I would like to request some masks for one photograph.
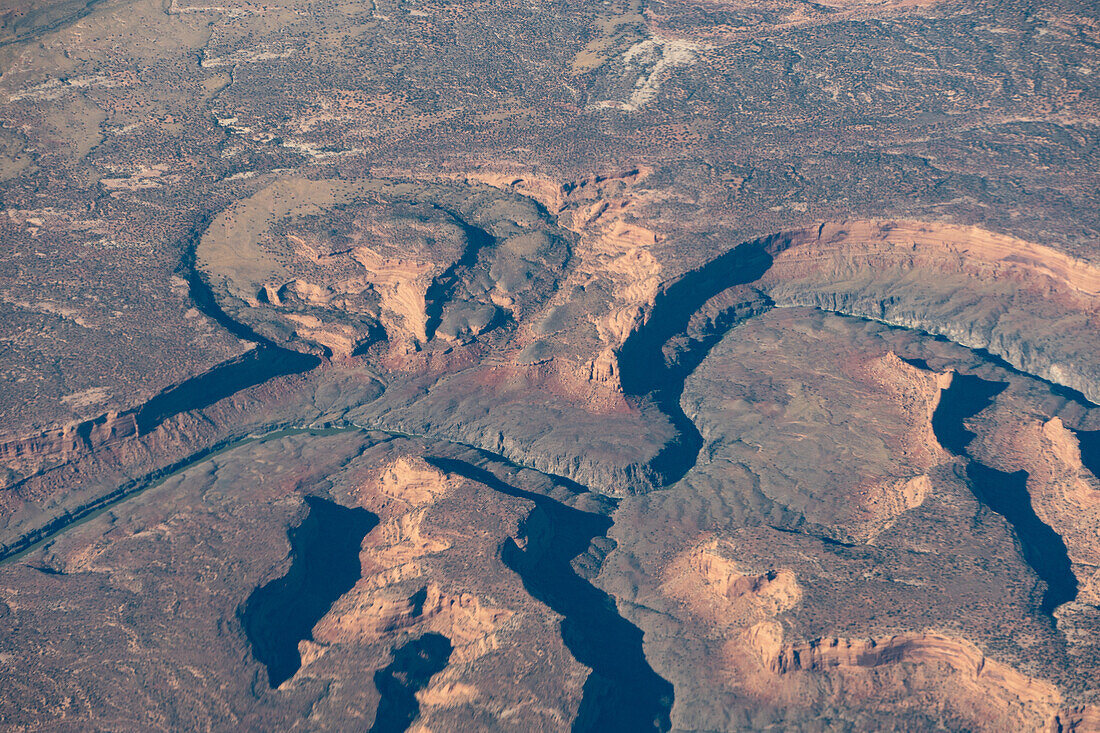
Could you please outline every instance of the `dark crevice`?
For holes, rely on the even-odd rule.
[[[926,371],[933,371],[926,359],[912,357],[898,356],[904,362],[919,369]]]
[[[673,283],[657,295],[648,320],[626,339],[619,351],[618,360],[622,390],[627,396],[652,399],[672,423],[678,437],[665,446],[649,464],[661,485],[668,485],[682,478],[696,462],[703,440],[694,423],[683,411],[680,402],[686,379],[737,320],[717,324],[711,335],[695,344],[671,363],[666,361],[663,346],[674,337],[686,332],[692,317],[711,298],[729,288],[758,280],[771,266],[772,259],[766,250],[764,239],[740,245]]]
[[[468,223],[454,212],[441,209],[451,216],[462,229],[467,241],[467,245],[460,259],[455,262],[430,285],[425,294],[425,308],[427,318],[425,324],[426,339],[430,341],[441,323],[445,304],[452,296],[459,282],[459,274],[474,266],[481,251],[495,243],[494,237],[482,229]]]
[[[317,357],[289,350],[259,346],[237,359],[222,364],[215,368],[160,393],[138,408],[135,416],[139,435],[148,434],[165,420],[175,415],[207,407],[241,390],[261,384],[273,378],[310,371],[321,362]]]
[[[965,427],[965,421],[981,412],[992,404],[995,397],[1006,389],[1008,384],[1004,382],[992,382],[975,376],[955,373],[948,388],[941,393],[940,401],[931,419],[933,431],[940,445],[955,455],[967,457],[967,447],[976,435]]]
[[[1100,478],[1100,430],[1094,431],[1075,430],[1074,433],[1078,441],[1080,449],[1082,463],[1088,471],[1098,478]]]
[[[437,633],[429,633],[406,643],[394,652],[392,663],[375,673],[374,681],[381,697],[370,733],[403,733],[419,715],[419,706],[415,693],[424,688],[433,675],[445,669],[453,648],[449,638]]]
[[[786,527],[779,525],[766,525],[772,529],[783,533],[792,534],[815,539],[827,545],[846,548],[856,548],[855,544],[832,538],[820,531],[809,531],[805,529],[790,527]],[[806,522],[800,522],[799,526],[813,526]]]
[[[956,455],[968,459],[966,475],[973,493],[980,503],[1006,519],[1019,541],[1024,560],[1046,585],[1040,606],[1044,613],[1049,614],[1060,605],[1077,597],[1077,584],[1064,542],[1058,534],[1035,515],[1027,488],[1028,473],[1024,471],[1009,473],[991,468],[971,458],[967,448],[976,435],[965,427],[965,420],[978,414],[992,403],[994,398],[1007,387],[1007,383],[987,381],[971,375],[962,375],[955,373],[949,387],[941,393],[940,402],[932,417],[932,428],[937,439],[944,448]]]
[[[1041,610],[1048,615],[1060,605],[1076,598],[1078,588],[1064,541],[1052,528],[1041,521],[1034,512],[1027,488],[1028,473],[1024,471],[1009,473],[994,469],[972,460],[965,469],[974,493],[980,501],[1009,522],[1019,541],[1024,559],[1047,586],[1042,598]]]
[[[292,562],[287,574],[256,589],[237,612],[256,659],[266,666],[271,687],[275,688],[295,674],[301,665],[298,642],[312,639],[312,629],[338,598],[351,589],[361,576],[359,553],[363,539],[378,523],[378,517],[363,508],[348,508],[316,496],[306,496],[305,501],[310,510],[305,519],[288,533]]]
[[[529,522],[539,521],[539,534],[529,535],[524,549],[510,538],[502,547],[502,561],[519,576],[529,594],[563,616],[561,637],[574,658],[592,670],[586,682],[573,731],[668,731],[673,697],[673,686],[654,672],[643,654],[642,631],[619,615],[614,599],[580,576],[571,561],[586,552],[594,539],[605,537],[613,522],[601,514],[575,509],[543,495],[519,489],[504,482],[485,469],[454,459],[431,457],[426,459],[441,470],[469,478],[505,495],[527,499],[536,505]]]

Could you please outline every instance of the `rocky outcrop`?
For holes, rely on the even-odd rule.
[[[505,171],[487,170],[465,174],[466,180],[475,180],[533,197],[555,216],[559,224],[577,235],[569,275],[524,339],[535,339],[533,348],[545,352],[544,360],[554,359],[558,371],[618,391],[617,347],[640,325],[661,284],[661,267],[653,251],[665,237],[642,223],[635,215],[649,200],[638,184],[652,174],[652,168],[642,167],[570,181],[555,181],[518,167],[504,166]],[[567,332],[566,342],[547,346],[546,336]],[[595,328],[594,340],[585,333]],[[579,393],[588,389],[578,385]]]
[[[1028,463],[1030,493],[1036,514],[1063,538],[1079,584],[1078,601],[1100,606],[1100,480],[1082,465],[1080,448],[1074,434],[1066,428],[1060,419],[1055,417],[1042,424],[1037,450],[1028,454],[1031,459]]]
[[[569,239],[532,200],[466,180],[463,186],[418,176],[416,181],[373,178],[312,180],[293,177],[281,178],[218,215],[203,234],[196,251],[196,267],[210,283],[219,306],[234,319],[290,349],[346,357],[384,338],[397,356],[386,363],[390,370],[401,366],[403,358],[437,339],[449,345],[468,343],[512,319],[520,321],[542,306],[552,293],[569,254]]]
[[[390,463],[380,471],[378,481],[378,491],[387,496],[414,506],[420,506],[433,503],[436,499],[452,490],[456,485],[456,481],[419,457],[411,456],[401,456]]]
[[[433,632],[447,635],[455,646],[455,662],[470,663],[501,646],[496,634],[502,625],[514,614],[510,610],[485,606],[482,600],[469,593],[454,595],[442,591],[438,585],[430,583],[412,597],[392,596],[376,591],[369,605],[343,604],[315,627],[315,637],[320,648],[313,648],[314,658],[319,657],[325,645],[346,642],[361,642],[380,640],[403,631],[415,630],[419,633]]]
[[[986,656],[968,641],[933,632],[905,633],[887,637],[859,639],[833,637],[802,642],[785,642],[783,629],[777,622],[763,622],[745,632],[745,642],[756,656],[764,672],[758,680],[758,694],[772,699],[799,694],[795,691],[815,685],[813,677],[830,677],[835,694],[856,696],[870,692],[879,701],[903,709],[919,699],[947,709],[980,730],[1056,730],[1063,702],[1056,686],[1046,681],[1033,678]],[[889,675],[877,672],[883,668],[890,668]]]
[[[893,443],[895,461],[918,474],[909,476],[874,479],[864,482],[854,494],[857,514],[863,518],[865,525],[855,536],[865,540],[871,540],[889,526],[901,515],[922,505],[935,488],[928,472],[952,458],[937,441],[932,428],[932,417],[939,403],[941,393],[951,381],[952,373],[929,373],[905,362],[892,352],[863,364],[863,375],[876,387],[885,393],[889,402],[894,403],[901,414],[900,424],[907,428]]]
[[[432,263],[402,258],[387,258],[368,247],[357,247],[352,252],[352,257],[366,269],[368,279],[381,298],[382,309],[389,314],[387,333],[395,330],[395,326],[404,327],[420,344],[427,341],[427,324],[428,318],[426,296],[434,276],[441,274],[451,263],[440,263],[433,268]]]
[[[726,556],[736,552],[736,548],[730,543],[712,539],[679,554],[663,572],[662,593],[684,605],[695,616],[709,625],[721,628],[744,626],[792,609],[801,602],[803,594],[794,573],[784,568],[756,572],[741,566]]]
[[[778,304],[814,306],[942,335],[969,348],[986,349],[1024,371],[1080,391],[1094,401],[1100,401],[1100,364],[1094,358],[1100,349],[1100,267],[1051,248],[974,227],[922,222],[860,220],[824,223],[815,228],[782,233],[766,240],[776,259],[762,283]],[[1062,337],[1069,332],[1076,336],[1072,343]]]
[[[902,414],[901,423],[909,428],[900,445],[900,455],[917,467],[926,469],[948,460],[949,454],[937,441],[932,426],[932,419],[940,400],[942,391],[950,385],[953,376],[950,372],[934,373],[920,369],[904,361],[891,351],[881,357],[871,360],[863,365],[864,374],[895,403]]]
[[[44,466],[66,462],[81,454],[137,435],[136,413],[132,412],[121,413],[111,412],[98,418],[78,423],[73,423],[25,438],[12,437],[0,443],[0,459],[5,467],[14,474],[32,475],[40,471]]]
[[[579,704],[583,670],[564,650],[553,613],[521,589],[518,580],[501,562],[498,547],[504,538],[516,534],[531,505],[521,499],[499,496],[483,485],[442,471],[414,454],[397,452],[380,465],[364,465],[354,476],[356,502],[381,516],[381,525],[364,540],[360,555],[363,577],[314,627],[314,642],[302,642],[303,676],[324,675],[324,657],[336,645],[393,646],[405,639],[440,633],[454,646],[447,665],[416,694],[420,704],[419,724],[428,729],[469,726],[470,715],[482,720],[502,715],[502,709],[534,706],[517,716],[537,728],[546,725],[545,719],[567,720]],[[517,638],[536,644],[566,686],[544,698],[530,669],[511,670],[509,655],[499,653]]]
[[[896,518],[909,511],[920,507],[933,490],[932,480],[928,474],[922,474],[915,477],[871,482],[862,485],[857,491],[857,511],[865,518],[866,528],[855,536],[865,540],[873,540],[880,532],[889,527]]]

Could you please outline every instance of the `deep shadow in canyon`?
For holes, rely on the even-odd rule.
[[[1024,471],[1009,473],[990,468],[972,460],[967,466],[966,473],[976,497],[984,504],[1007,520],[1017,534],[1025,561],[1047,585],[1041,604],[1043,612],[1049,614],[1058,606],[1075,598],[1077,594],[1077,581],[1072,571],[1065,544],[1060,536],[1038,518],[1033,510],[1027,487],[1028,474]]]
[[[256,659],[266,666],[271,687],[275,688],[295,674],[302,664],[297,643],[312,638],[312,629],[339,597],[351,589],[361,576],[359,553],[363,539],[379,522],[376,515],[362,508],[348,508],[317,496],[306,496],[309,513],[299,525],[288,532],[292,562],[287,574],[262,586],[253,592],[239,611],[239,617]]]
[[[244,389],[261,384],[276,377],[306,372],[321,364],[319,357],[276,347],[261,345],[237,359],[222,364],[209,371],[162,392],[138,408],[135,416],[139,435],[148,434],[165,420],[177,414],[204,408]]]
[[[991,404],[995,396],[1006,388],[1007,384],[955,373],[948,389],[942,392],[939,404],[932,417],[933,432],[941,445],[953,454],[969,459],[966,468],[966,475],[974,495],[981,503],[1007,520],[1019,541],[1024,559],[1046,586],[1041,603],[1041,610],[1048,615],[1058,606],[1075,598],[1077,594],[1077,580],[1073,573],[1065,544],[1061,537],[1038,518],[1033,509],[1027,487],[1028,474],[1024,471],[1009,473],[990,468],[970,458],[966,447],[976,436],[964,426],[965,420],[976,415]]]
[[[403,733],[419,714],[419,703],[415,695],[428,684],[431,677],[445,668],[453,649],[451,642],[447,637],[433,632],[409,641],[394,651],[392,662],[374,674],[374,681],[381,697],[370,733]]]
[[[680,402],[686,379],[737,321],[719,322],[705,340],[696,344],[672,363],[667,363],[662,347],[674,336],[685,333],[693,314],[702,308],[712,297],[732,287],[756,281],[770,269],[772,258],[766,249],[766,239],[741,244],[671,284],[657,295],[647,321],[626,339],[619,351],[620,381],[624,394],[636,398],[651,398],[669,419],[677,432],[677,438],[665,446],[649,464],[660,485],[669,485],[679,480],[693,467],[704,442],[695,424],[683,411]]]
[[[545,496],[513,487],[482,468],[454,459],[428,456],[427,461],[443,471],[467,477],[506,495],[534,501],[536,507],[528,522],[539,522],[539,534],[527,536],[527,546],[521,549],[511,538],[502,546],[503,563],[519,575],[528,593],[563,616],[561,636],[575,659],[593,670],[586,681],[574,731],[668,731],[673,697],[673,686],[654,672],[643,654],[642,632],[619,615],[614,599],[581,577],[572,565],[572,560],[586,551],[594,538],[605,537],[613,522],[603,515],[572,508]]]
[[[967,447],[976,435],[965,427],[965,421],[981,412],[992,404],[995,397],[1007,388],[1007,383],[984,380],[975,376],[955,373],[948,388],[942,392],[939,403],[932,417],[932,425],[933,431],[940,445],[953,454],[963,457],[967,457]]]
[[[1100,478],[1100,430],[1092,431],[1077,430],[1073,432],[1078,440],[1081,456],[1082,463],[1095,477]]]
[[[163,391],[135,410],[135,416],[139,434],[147,434],[167,418],[180,413],[201,409],[244,389],[261,384],[273,378],[310,371],[323,363],[319,357],[284,348],[227,315],[217,302],[211,288],[194,267],[195,247],[209,221],[208,217],[192,232],[192,239],[184,264],[187,276],[190,297],[198,310],[236,337],[257,344],[256,348],[236,359],[219,365],[210,370]]]

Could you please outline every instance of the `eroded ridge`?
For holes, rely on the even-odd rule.
[[[992,428],[966,423],[1006,387],[987,378],[977,383],[909,355],[918,354],[983,375],[1004,374],[1002,365],[921,333],[821,311],[781,308],[740,324],[690,379],[683,406],[708,441],[698,463],[683,481],[656,493],[624,499],[616,516],[618,546],[600,575],[605,587],[648,608],[631,618],[656,637],[649,654],[656,668],[678,685],[674,724],[685,729],[760,729],[771,721],[813,720],[818,705],[842,703],[854,727],[899,724],[978,728],[1067,726],[1096,712],[1076,711],[1082,683],[1061,673],[1067,637],[1085,633],[1089,609],[1082,605],[1058,613],[1081,613],[1080,629],[1051,623],[1050,612],[1068,599],[1057,583],[1073,581],[1064,558],[1053,571],[1012,536],[1031,529],[1024,519],[1009,513],[1028,498],[1002,496],[1012,521],[1006,525],[992,512],[975,513],[974,488],[952,448],[974,458],[975,430],[987,438]],[[891,647],[889,639],[950,637],[949,642],[999,657],[977,681],[966,664],[890,650],[879,661],[814,664],[774,676],[759,674],[745,661],[749,628],[771,617],[765,628],[791,640],[793,655],[804,660],[818,644],[844,646]],[[1015,398],[1080,417],[1086,408],[1010,371]],[[1082,491],[1072,470],[1075,451],[1059,447],[1057,491]],[[992,603],[1009,632],[1000,634],[970,618],[969,597],[977,609]],[[1040,672],[1026,660],[1040,644],[1052,659]],[[958,404],[946,394],[952,379],[975,400]],[[1065,441],[1055,423],[1041,430],[1046,441]],[[1084,570],[1091,551],[1082,543],[1074,570]],[[1069,525],[1038,513],[1048,532]],[[1027,415],[1015,402],[1001,422]],[[1007,447],[1014,461],[1030,442]],[[1072,525],[1079,536],[1091,523],[1084,519]],[[661,585],[635,582],[660,573]],[[668,564],[669,547],[686,549]],[[672,628],[707,629],[677,635]],[[1018,633],[1035,647],[1014,643]],[[875,473],[888,465],[885,482]],[[660,526],[660,542],[648,535]]]
[[[909,0],[611,0],[452,2],[353,0],[0,0],[0,455],[0,729],[219,730],[684,730],[1100,730],[1100,457],[1100,318],[1099,32],[1094,3]]]
[[[907,683],[885,682],[879,684],[878,695],[902,695],[905,686],[917,697],[933,696],[937,704],[963,719],[979,720],[991,729],[1001,725],[1018,729],[1061,730],[1060,724],[1072,719],[1074,714],[1064,709],[1062,696],[1054,685],[1047,681],[1030,677],[1007,665],[984,656],[977,647],[965,640],[934,632],[915,632],[876,638],[825,638],[802,642],[785,641],[781,625],[765,622],[751,628],[744,636],[763,669],[754,682],[766,696],[769,683],[780,694],[790,694],[814,684],[813,678],[831,674],[850,694],[876,676],[906,679]],[[910,677],[900,670],[939,670],[923,679],[918,673]]]
[[[1025,372],[1081,392],[1093,402],[1100,401],[1100,364],[1096,360],[1100,319],[1100,266],[1044,246],[977,227],[904,220],[856,220],[823,223],[816,227],[775,234],[767,241],[776,261],[762,284],[777,304],[809,305],[942,335],[966,347],[987,350]],[[1069,342],[1060,337],[1065,333],[1076,334]]]
[[[1066,330],[1089,338],[1100,330],[1100,267],[1040,245],[977,228],[899,220],[827,222],[812,229],[785,232],[744,243],[655,291],[648,314],[617,349],[615,368],[624,395],[652,399],[668,417],[679,435],[648,464],[655,484],[665,486],[685,476],[703,442],[679,406],[683,382],[718,340],[739,322],[773,307],[805,305],[932,333],[1005,360],[1006,365],[1100,400],[1100,365],[1089,360],[1096,349],[1066,350],[1051,334]],[[990,316],[989,302],[996,302],[1003,315]]]

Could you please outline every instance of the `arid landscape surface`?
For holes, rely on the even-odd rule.
[[[0,722],[3,730],[732,731],[1100,731],[1100,13],[1094,2],[998,0],[601,0],[422,2],[418,0],[5,0],[0,6]]]

